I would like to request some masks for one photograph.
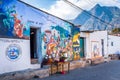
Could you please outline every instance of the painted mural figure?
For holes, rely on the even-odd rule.
[[[11,24],[14,19],[14,17],[10,15],[17,12],[14,10],[15,6],[14,6],[11,8],[6,7],[6,13],[3,14],[8,18],[3,19],[3,22],[5,27],[8,27],[9,30],[12,26]]]
[[[12,33],[13,29],[14,21],[14,17],[11,15],[16,13],[14,4],[12,7],[6,7],[8,6],[3,7],[4,5],[0,8],[0,23],[1,25],[0,26],[1,30],[0,31],[4,31],[0,33],[2,33],[2,36],[11,36],[9,37],[13,36],[13,31]]]
[[[92,56],[95,57],[100,56],[99,49],[99,47],[98,42],[92,42]]]
[[[47,45],[47,53],[48,55],[52,54],[52,53],[54,49],[57,45],[56,41],[54,39],[52,35],[50,39],[50,40]]]
[[[43,38],[43,40],[47,45],[47,38],[46,33]]]
[[[98,56],[99,54],[99,48],[97,48],[97,44],[96,46],[95,44],[93,50],[94,56]]]
[[[23,36],[23,24],[21,24],[21,21],[17,18],[17,14],[13,14],[14,18],[14,29],[15,35],[19,37],[20,38],[24,37]]]
[[[28,22],[23,20],[21,21],[18,17],[18,16],[22,17],[20,16],[24,14],[20,14],[23,13],[21,10],[17,9],[19,6],[15,4],[14,5],[14,0],[3,0],[1,1],[4,3],[0,4],[0,25],[1,23],[0,28],[0,33],[1,31],[0,37],[9,38],[18,38],[16,39],[20,38],[25,39],[29,39],[30,34],[30,30],[29,26],[30,22],[29,24]],[[12,5],[9,3],[13,3]],[[16,0],[15,1],[16,3]],[[20,12],[22,13],[19,13]]]

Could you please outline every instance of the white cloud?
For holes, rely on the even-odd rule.
[[[93,2],[89,1],[91,0],[68,0],[71,2],[76,5],[85,10],[89,10],[90,9],[96,5],[96,2],[91,1]]]
[[[67,19],[71,20],[69,19],[73,19],[82,11],[80,10],[75,8],[69,5],[62,0],[57,0],[59,1],[55,1],[57,2],[49,8],[51,9],[47,10],[47,11],[52,14],[61,18],[64,19],[69,20]],[[69,1],[76,5],[85,10],[89,10],[95,6],[97,4],[99,4],[103,6],[116,6],[120,8],[120,3],[117,3],[118,0],[67,0]]]
[[[72,19],[76,17],[81,11],[82,10],[78,10],[73,7],[72,7],[63,1],[61,0],[62,1],[57,1],[56,4],[52,5],[48,11],[49,12],[52,14],[53,14],[64,19]]]

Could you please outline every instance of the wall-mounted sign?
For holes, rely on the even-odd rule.
[[[19,59],[21,55],[21,49],[19,45],[16,44],[12,44],[8,46],[6,50],[6,55],[8,59],[14,61]]]

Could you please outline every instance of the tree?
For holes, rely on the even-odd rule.
[[[120,33],[120,28],[114,28],[112,31],[113,34]]]

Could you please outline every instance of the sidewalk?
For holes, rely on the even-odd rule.
[[[49,75],[49,69],[28,69],[26,70],[13,72],[2,74],[0,76],[0,80],[24,80],[32,78],[36,76],[40,76],[38,77],[41,78],[48,77]]]
[[[78,68],[70,71],[70,73],[62,74],[56,74],[49,77],[43,78],[42,79],[38,78],[32,78],[28,80],[120,80],[120,62],[119,60],[115,60],[113,61],[107,62],[92,66],[88,66],[83,68]]]
[[[28,79],[28,80],[32,78],[40,78],[51,77],[50,73],[51,75],[50,71],[51,73],[51,69],[50,65],[48,66],[44,66],[44,68],[38,69],[31,69],[20,71],[13,72],[7,73],[0,75],[0,80],[24,80]],[[79,68],[83,68],[83,67],[91,65],[88,63],[85,62],[87,61],[78,60],[76,61],[71,61],[70,64],[70,73],[71,75],[72,70]],[[65,67],[68,65],[64,66],[64,69],[67,70],[68,70],[68,67]],[[62,74],[52,74],[56,76],[60,75]],[[69,73],[67,74],[64,75],[68,75]]]

